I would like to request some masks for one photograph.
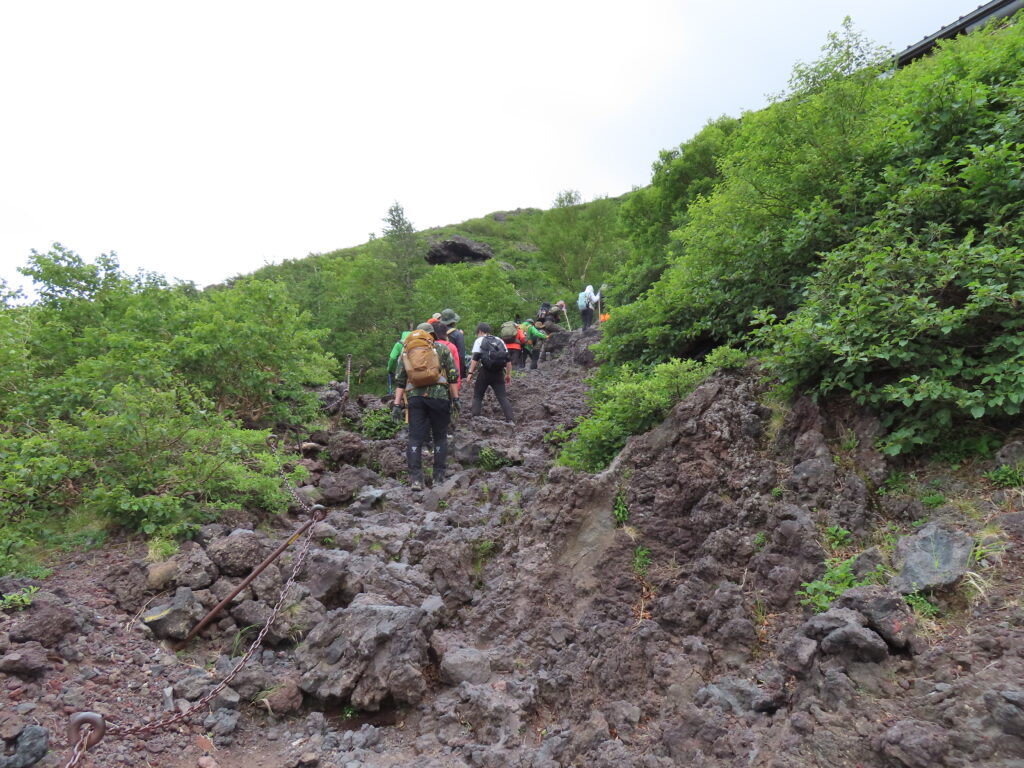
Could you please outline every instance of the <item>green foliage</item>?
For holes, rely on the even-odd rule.
[[[845,559],[839,558],[830,558],[825,561],[826,570],[819,579],[803,583],[797,593],[800,597],[800,604],[811,607],[817,613],[827,611],[833,601],[848,589],[878,583],[885,579],[884,566],[878,566],[876,570],[862,579],[857,579],[853,571],[856,556]]]
[[[921,501],[924,506],[930,509],[933,509],[941,506],[946,503],[947,499],[942,493],[934,492],[925,495],[921,497]]]
[[[0,611],[6,612],[23,610],[32,604],[35,593],[39,591],[39,586],[30,585],[13,592],[0,596]]]
[[[1017,488],[1024,487],[1024,473],[1019,467],[1007,465],[1001,465],[995,469],[987,472],[983,475],[991,483],[997,487],[1002,488]]]
[[[494,555],[497,549],[497,543],[490,539],[479,540],[474,548],[473,571],[476,583],[479,586],[482,581],[482,574],[485,563]]]
[[[632,569],[636,575],[642,579],[646,579],[652,560],[650,550],[642,546],[637,546],[634,551],[632,562]]]
[[[102,538],[105,528],[121,527],[170,540],[182,538],[226,507],[283,510],[287,503],[276,476],[282,462],[268,454],[264,432],[241,427],[270,422],[304,420],[317,412],[317,397],[304,385],[327,380],[330,363],[306,317],[290,304],[280,286],[252,279],[201,294],[189,285],[170,286],[156,275],[123,276],[114,256],[102,256],[92,265],[57,243],[48,254],[33,253],[23,272],[36,281],[39,298],[33,305],[0,308],[0,413],[0,572],[26,573],[36,568],[41,547],[86,546]]]
[[[624,244],[618,226],[618,203],[606,198],[599,198],[584,206],[580,194],[573,190],[566,190],[558,195],[552,208],[537,222],[532,236],[539,249],[539,257],[558,284],[569,289],[578,285],[577,292],[588,283],[599,285],[610,275],[613,268],[621,259]]]
[[[401,429],[403,424],[393,422],[389,409],[363,410],[359,431],[367,439],[376,440],[389,439],[394,437]]]
[[[836,552],[849,546],[852,540],[852,535],[850,531],[839,525],[830,525],[825,530],[825,540],[827,548],[832,552]]]
[[[767,543],[767,534],[763,531],[758,531],[753,538],[753,544],[755,552],[759,552],[763,550]]]
[[[629,436],[647,431],[663,419],[670,409],[719,367],[735,367],[746,362],[748,356],[736,350],[724,348],[711,354],[704,363],[687,360],[675,360],[650,367],[624,365],[616,369],[605,369],[594,382],[589,397],[593,412],[576,426],[573,439],[565,444],[558,458],[558,463],[576,469],[595,472],[606,467],[622,447]]]
[[[613,509],[613,516],[617,526],[624,526],[629,520],[630,515],[628,506],[625,500],[624,491],[620,488],[617,492],[614,500]]]
[[[501,455],[491,447],[486,446],[480,450],[479,460],[480,466],[485,471],[492,472],[513,464],[511,460]]]
[[[935,619],[940,613],[940,609],[923,594],[919,592],[915,592],[904,596],[906,602],[916,616],[922,617],[928,619]]]

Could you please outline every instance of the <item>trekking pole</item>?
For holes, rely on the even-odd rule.
[[[567,309],[562,309],[562,311],[566,324],[568,331],[572,332],[571,324],[569,320]]]
[[[393,394],[393,384],[392,375],[389,371],[387,374],[387,395]]]

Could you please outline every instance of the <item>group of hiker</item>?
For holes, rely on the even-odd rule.
[[[569,323],[565,301],[541,304],[536,317],[520,322],[518,318],[503,323],[496,334],[488,323],[478,323],[476,337],[468,353],[464,333],[458,326],[462,318],[452,309],[446,308],[412,330],[403,333],[392,349],[388,364],[389,390],[393,375],[394,393],[391,417],[397,422],[408,421],[408,442],[406,452],[410,486],[415,489],[423,488],[423,450],[433,440],[433,484],[439,484],[445,480],[449,425],[460,413],[460,391],[464,383],[473,387],[471,412],[474,417],[480,415],[486,390],[492,390],[507,422],[514,423],[514,415],[506,387],[511,384],[513,369],[524,370],[528,360],[532,371],[537,369],[544,343],[551,334],[566,330],[558,322],[560,315]],[[578,302],[584,330],[593,323],[594,309],[600,303],[600,296],[589,284],[579,296]]]

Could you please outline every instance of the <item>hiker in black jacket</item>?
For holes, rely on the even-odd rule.
[[[471,413],[475,417],[480,415],[484,396],[488,387],[493,390],[507,422],[514,422],[513,411],[506,392],[506,385],[510,385],[512,368],[511,357],[505,344],[501,339],[493,335],[490,325],[486,323],[480,323],[477,328],[477,337],[473,346],[470,367],[466,382],[473,382],[474,387]]]
[[[448,340],[453,343],[458,351],[458,360],[456,361],[459,367],[460,376],[463,378],[467,377],[469,363],[469,358],[467,354],[464,332],[454,326],[460,321],[460,317],[453,309],[447,308],[440,313],[440,321],[449,329],[447,336]]]

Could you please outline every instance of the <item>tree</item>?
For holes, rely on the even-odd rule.
[[[414,303],[414,289],[416,278],[425,271],[425,263],[422,259],[421,239],[417,234],[412,224],[406,217],[403,207],[396,201],[388,210],[387,218],[383,219],[385,226],[382,232],[385,257],[394,264],[397,270],[401,294],[399,304],[402,317],[406,323],[411,322]]]

